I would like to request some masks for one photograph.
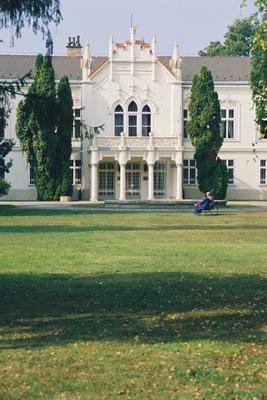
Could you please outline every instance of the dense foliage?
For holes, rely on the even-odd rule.
[[[56,198],[63,195],[68,196],[72,196],[72,176],[70,168],[71,142],[73,123],[73,105],[70,85],[67,77],[63,76],[58,85],[57,92],[58,100],[57,133],[58,137],[57,156],[56,160],[57,166],[56,165],[57,177],[57,189]]]
[[[30,26],[35,34],[41,32],[46,43],[48,54],[52,54],[53,46],[52,38],[48,23],[53,22],[58,24],[62,18],[60,12],[60,0],[23,0],[19,1],[15,0],[0,0],[0,30],[10,28],[14,33],[12,39],[20,37],[22,29],[26,26]],[[21,89],[25,82],[25,78],[29,76],[28,75],[12,82],[1,82],[0,87],[0,176],[1,177],[8,171],[12,164],[11,161],[5,164],[4,158],[12,148],[15,143],[10,139],[3,139],[5,129],[10,111],[10,100],[15,98],[16,94],[22,94]],[[4,179],[0,178],[0,196],[7,193],[7,191],[10,186]]]
[[[13,140],[9,139],[1,138],[1,135],[0,138],[0,196],[7,194],[8,190],[10,187],[10,185],[4,178],[5,173],[9,172],[9,170],[12,165],[12,161],[5,162],[5,157],[11,150],[14,145],[14,144]]]
[[[229,26],[227,31],[224,37],[224,44],[219,41],[213,41],[203,50],[199,51],[199,56],[248,56],[251,52],[253,36],[255,32],[255,20],[253,16],[242,19],[236,19],[233,24]]]
[[[19,0],[21,1],[13,0],[0,0],[0,28],[14,28],[14,33],[16,38],[21,37],[21,31],[25,26],[29,26],[35,34],[41,32],[45,40],[48,51],[51,55],[53,48],[53,43],[51,33],[49,27],[49,23],[52,22],[58,24],[62,19],[60,11],[60,0]]]
[[[227,169],[225,163],[218,158],[218,153],[223,142],[223,139],[220,132],[220,106],[217,93],[214,89],[214,85],[211,73],[204,65],[200,70],[199,74],[194,77],[191,93],[191,101],[189,105],[190,120],[188,123],[188,128],[192,144],[195,148],[195,157],[198,174],[198,183],[200,191],[205,192],[210,191],[217,199],[221,199],[225,198],[227,189]]]
[[[251,71],[251,82],[252,96],[256,112],[256,122],[260,129],[261,138],[267,138],[267,1],[262,1],[257,3],[259,8],[258,17],[258,25],[253,39],[252,56],[251,62],[252,66]]]
[[[5,173],[8,173],[12,165],[12,160],[6,161],[5,158],[12,149],[15,143],[12,139],[5,138],[5,130],[7,123],[8,117],[10,113],[10,100],[15,98],[16,94],[22,94],[21,88],[25,83],[26,76],[25,76],[11,83],[7,81],[3,82],[0,86],[0,196],[7,194],[10,185],[5,179]]]
[[[22,148],[25,152],[29,163],[34,173],[35,183],[39,200],[54,200],[58,199],[60,195],[70,194],[70,176],[66,172],[66,161],[69,167],[69,159],[71,148],[72,120],[72,102],[68,79],[69,78],[63,77],[58,87],[59,99],[57,99],[56,89],[54,75],[54,71],[50,57],[45,57],[38,55],[36,62],[36,70],[34,80],[28,91],[26,98],[19,103],[17,113],[16,133],[21,143]]]

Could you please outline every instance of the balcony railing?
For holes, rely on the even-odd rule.
[[[130,149],[146,149],[150,147],[170,149],[175,149],[178,145],[178,138],[174,137],[115,137],[103,136],[101,137],[95,137],[91,143],[95,148],[99,148],[101,151],[101,148],[119,149],[121,147],[126,147]]]

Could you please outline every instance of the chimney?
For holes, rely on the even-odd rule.
[[[81,51],[82,47],[80,43],[80,36],[75,37],[69,37],[68,39],[68,43],[66,47],[67,49],[67,56],[72,57],[81,57]]]

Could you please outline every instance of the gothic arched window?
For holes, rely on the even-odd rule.
[[[151,111],[149,106],[147,105],[145,105],[142,110],[142,136],[149,136],[149,134],[151,131]]]
[[[136,103],[133,101],[132,100],[128,107],[128,120],[129,136],[137,136],[137,117],[138,109]]]
[[[115,109],[115,115],[114,113],[115,119],[114,123],[115,129],[115,136],[120,136],[124,129],[124,120],[123,109],[121,105],[117,105]]]

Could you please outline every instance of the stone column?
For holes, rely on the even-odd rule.
[[[183,164],[181,163],[176,163],[176,199],[178,200],[182,200],[183,198]]]
[[[126,165],[124,164],[120,164],[120,195],[119,200],[125,200],[126,198],[126,172],[125,174],[126,169]]]
[[[97,163],[93,163],[92,165],[91,163],[91,201],[95,201],[94,202],[98,200],[97,191],[97,168],[98,164]]]
[[[148,200],[153,200],[154,198],[154,164],[148,164]]]

